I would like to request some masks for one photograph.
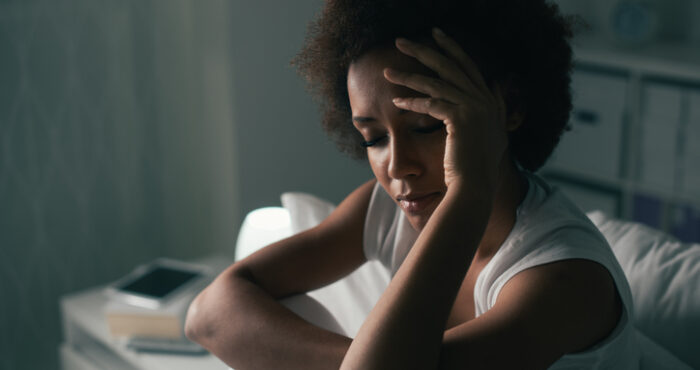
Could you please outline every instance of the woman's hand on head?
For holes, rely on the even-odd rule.
[[[499,85],[490,89],[476,65],[459,44],[436,28],[432,34],[442,52],[426,45],[398,38],[395,45],[403,53],[415,58],[436,73],[439,77],[432,77],[420,74],[403,72],[387,68],[384,72],[385,78],[392,83],[404,86],[427,95],[427,97],[396,97],[393,102],[398,108],[429,115],[442,121],[446,127],[447,134],[444,160],[445,182],[449,190],[452,186],[491,190],[495,189],[503,159],[508,144],[506,124],[506,110],[504,101]]]

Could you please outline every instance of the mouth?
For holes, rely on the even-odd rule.
[[[428,209],[430,205],[441,197],[441,192],[434,192],[432,193],[424,193],[420,194],[416,193],[412,193],[401,195],[396,198],[400,207],[406,212],[411,213],[419,213],[423,212]]]

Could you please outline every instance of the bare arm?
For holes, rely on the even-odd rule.
[[[186,325],[186,332],[189,338],[199,343],[225,362],[236,369],[325,369],[338,368],[352,339],[319,328],[305,321],[276,301],[282,298],[316,289],[345,276],[365,261],[362,249],[362,233],[368,204],[374,182],[370,181],[356,190],[319,226],[269,246],[228,268],[196,298],[189,310]]]
[[[485,227],[491,204],[471,202],[471,213],[464,212],[463,203],[456,192],[449,192],[433,214],[399,270],[359,331],[346,356],[341,369],[401,369],[405,368],[436,369],[440,356],[444,332],[448,316]],[[481,211],[475,212],[476,207]]]
[[[545,369],[564,354],[583,351],[607,337],[614,329],[620,317],[622,306],[613,281],[607,270],[596,262],[572,259],[560,261],[528,269],[516,275],[504,285],[493,308],[477,318],[447,330],[444,334],[438,369]]]

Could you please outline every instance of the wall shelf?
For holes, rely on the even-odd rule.
[[[608,210],[615,210],[615,216],[644,222],[683,236],[690,241],[700,241],[700,44],[677,42],[659,42],[635,48],[624,48],[603,36],[587,35],[574,40],[575,67],[572,83],[574,110],[571,121],[572,131],[565,134],[551,161],[542,170],[543,175],[564,189],[586,211],[608,202]],[[596,118],[595,122],[580,122],[577,113],[582,111]],[[652,208],[647,204],[658,204]]]
[[[638,47],[622,47],[604,36],[586,35],[575,39],[573,43],[575,58],[577,65],[588,67],[598,67],[633,73],[650,78],[665,78],[689,83],[700,84],[700,44],[696,45],[691,43],[678,41],[658,42]]]

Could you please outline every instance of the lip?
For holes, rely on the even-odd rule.
[[[431,193],[410,193],[403,195],[401,195],[396,198],[401,208],[405,211],[409,213],[420,213],[428,209],[431,204],[440,197],[441,193],[439,192],[435,192]]]

